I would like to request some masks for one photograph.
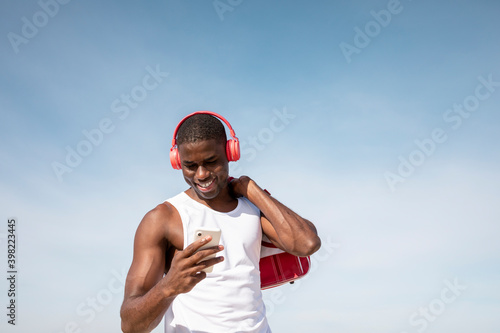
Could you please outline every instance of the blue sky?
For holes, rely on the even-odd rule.
[[[274,332],[308,331],[325,332],[497,332],[500,327],[499,213],[499,168],[500,44],[500,4],[495,1],[249,1],[68,1],[43,0],[37,1],[4,1],[1,6],[0,79],[0,153],[2,269],[6,272],[7,219],[14,217],[18,220],[18,322],[14,329],[1,315],[2,332],[118,331],[124,275],[130,265],[134,232],[143,215],[155,205],[187,188],[179,172],[171,169],[168,157],[173,129],[184,115],[199,110],[212,110],[227,117],[242,143],[242,160],[231,165],[232,176],[247,174],[287,205],[316,223],[324,246],[313,258],[313,271],[302,283],[265,292],[270,321]],[[0,283],[2,304],[8,303],[6,280]],[[67,157],[73,150],[81,157]]]

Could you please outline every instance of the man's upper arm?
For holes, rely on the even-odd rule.
[[[128,273],[125,288],[125,298],[144,295],[163,277],[165,266],[165,253],[169,245],[166,236],[166,220],[169,214],[165,209],[158,207],[147,213],[139,225],[134,240],[134,251],[132,264]]]

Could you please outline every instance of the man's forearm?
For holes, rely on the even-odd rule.
[[[175,295],[171,295],[169,292],[165,292],[162,286],[163,279],[145,294],[140,296],[129,296],[127,300],[123,303],[120,313],[122,322],[121,326],[124,333],[149,333],[160,323],[165,313],[175,298]]]
[[[320,246],[320,241],[315,227],[311,222],[303,218],[264,191],[252,180],[250,180],[247,189],[246,197],[259,208],[262,213],[272,225],[277,233],[281,243],[286,251],[298,255],[309,255],[315,252]]]

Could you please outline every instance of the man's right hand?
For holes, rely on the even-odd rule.
[[[221,245],[211,247],[203,250],[197,251],[211,240],[211,236],[207,236],[192,243],[183,250],[181,251],[176,251],[172,259],[169,271],[167,273],[162,282],[169,291],[169,295],[177,295],[182,293],[186,293],[192,290],[196,284],[197,284],[206,277],[206,273],[201,270],[214,265],[225,260],[222,256],[204,260],[203,259],[209,255],[217,253],[225,248]]]

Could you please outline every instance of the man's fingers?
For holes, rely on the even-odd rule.
[[[211,247],[206,249],[200,250],[195,253],[189,257],[189,258],[193,265],[199,262],[204,260],[207,256],[213,255],[223,250],[224,248],[221,244],[217,246]]]
[[[207,235],[207,236],[195,241],[189,245],[182,251],[181,251],[184,255],[185,257],[189,257],[192,255],[205,244],[209,243],[212,238],[210,235]]]
[[[213,258],[203,260],[197,263],[194,267],[196,267],[197,271],[200,271],[216,264],[220,262],[224,261],[224,257],[222,256]]]
[[[188,261],[193,265],[201,261],[206,257],[214,254],[223,250],[225,246],[219,245],[200,250],[201,247],[205,245],[213,238],[209,235],[205,237],[192,243],[182,251],[179,252],[178,255],[183,257],[190,260]]]
[[[209,234],[207,236],[190,244],[182,251],[177,252],[175,256],[176,265],[183,268],[191,276],[201,280],[204,276],[197,276],[201,271],[206,268],[214,265],[224,260],[224,257],[215,257],[215,253],[222,251],[225,247],[222,245],[218,245],[203,249],[199,249],[207,244],[212,238]],[[213,256],[214,257],[206,258],[209,256]]]
[[[196,284],[200,282],[202,280],[206,278],[206,272],[202,271],[199,271],[192,275],[193,282]]]

